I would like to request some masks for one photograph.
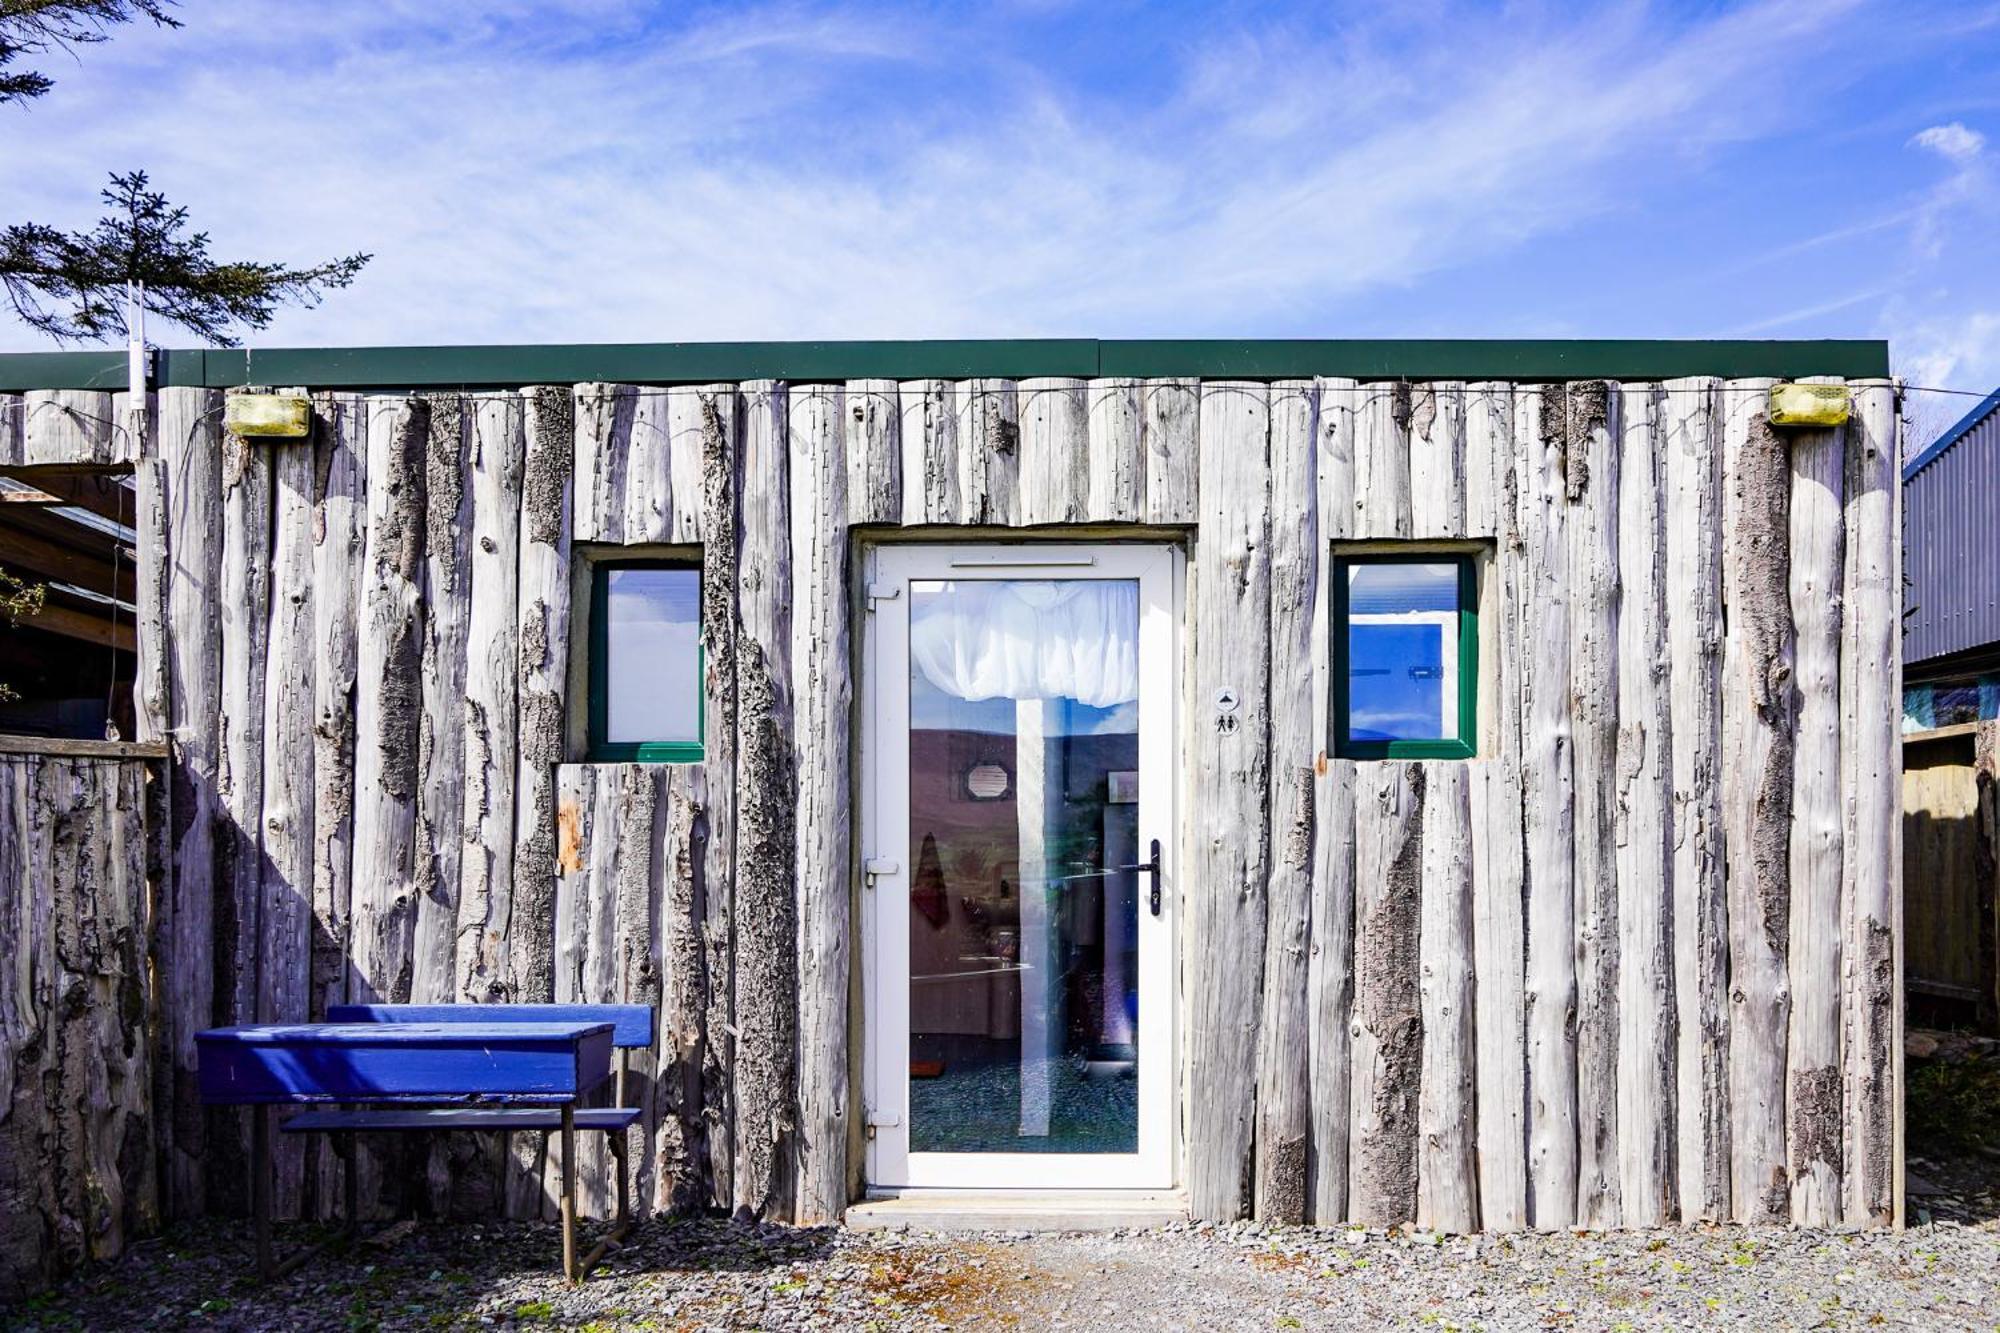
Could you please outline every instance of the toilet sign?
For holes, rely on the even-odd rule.
[[[1236,733],[1240,725],[1236,714],[1240,704],[1240,692],[1234,687],[1225,686],[1217,689],[1214,695],[1215,725],[1218,733],[1226,735]]]

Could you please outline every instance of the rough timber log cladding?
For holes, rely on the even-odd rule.
[[[1188,1184],[1199,1213],[1504,1228],[1762,1216],[1886,1224],[1898,1213],[1895,398],[1888,384],[1859,384],[1849,429],[1795,436],[1761,423],[1763,380],[1547,384],[1076,378],[538,387],[436,396],[319,394],[314,442],[232,456],[215,390],[162,388],[151,477],[165,535],[161,717],[173,743],[172,882],[161,901],[167,1196],[191,1213],[215,1190],[189,1077],[195,1028],[373,994],[486,1000],[596,994],[660,1004],[660,1046],[635,1063],[643,1198],[659,1206],[829,1217],[855,1179],[846,1015],[853,856],[838,827],[849,787],[853,528],[1146,523],[1189,530],[1194,697],[1226,684],[1244,692],[1241,729],[1185,736],[1187,855],[1182,870]],[[1330,757],[1328,588],[1334,543],[1401,538],[1483,544],[1478,759],[1359,763]],[[709,737],[701,765],[570,765],[564,721],[574,545],[699,544]],[[47,462],[93,461],[122,446],[77,424],[118,406],[32,396],[0,403]],[[525,1141],[509,1173],[517,1210],[542,1208],[542,1155]],[[246,976],[232,949],[245,910],[283,929]],[[316,1156],[280,1199],[317,1209],[339,1174]],[[311,695],[309,735],[272,691],[288,679]],[[261,879],[238,879],[243,847],[262,848]],[[233,577],[266,570],[261,605]]]

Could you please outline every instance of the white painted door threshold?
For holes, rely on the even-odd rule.
[[[844,1224],[859,1231],[891,1228],[947,1232],[1014,1231],[1043,1232],[1145,1229],[1189,1220],[1188,1200],[1184,1191],[1072,1191],[911,1189],[882,1192],[847,1208]]]

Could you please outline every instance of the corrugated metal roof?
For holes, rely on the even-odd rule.
[[[1903,659],[1911,664],[2000,642],[2000,391],[1996,391],[1904,468],[1903,516],[1906,575]]]

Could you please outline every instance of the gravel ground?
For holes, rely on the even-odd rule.
[[[1671,1327],[2000,1329],[2000,1224],[1938,1224],[1897,1234],[1707,1229],[1609,1235],[1563,1234],[1440,1240],[1423,1234],[1204,1225],[1109,1235],[955,1237],[740,1227],[716,1219],[653,1224],[574,1292],[553,1276],[558,1233],[548,1224],[422,1225],[388,1245],[323,1257],[269,1289],[243,1279],[249,1260],[241,1225],[212,1222],[147,1245],[21,1308],[0,1313],[0,1324],[25,1329],[183,1328],[399,1329],[545,1326],[660,1329],[1200,1328],[1205,1329],[1647,1329]]]

